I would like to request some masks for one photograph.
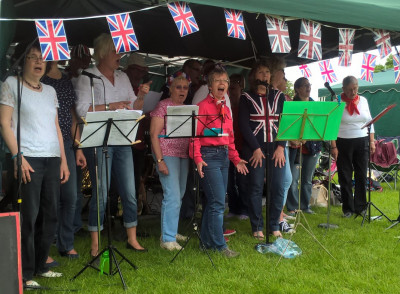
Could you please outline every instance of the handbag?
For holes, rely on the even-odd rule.
[[[311,198],[310,199],[310,204],[311,206],[324,207],[326,208],[328,205],[328,191],[324,185],[322,184],[315,184],[317,185],[313,185],[312,190]]]

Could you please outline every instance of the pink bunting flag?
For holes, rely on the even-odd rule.
[[[303,76],[303,77],[308,78],[309,78],[313,75],[311,75],[311,71],[308,67],[307,64],[302,64],[304,65],[299,66],[299,68]]]
[[[363,56],[363,60],[361,68],[361,75],[360,79],[366,81],[373,83],[373,76],[376,62],[377,56],[370,54],[364,53]]]
[[[333,83],[337,82],[337,78],[332,66],[332,65],[330,62],[330,60],[325,60],[318,63],[321,73],[322,77],[325,83],[326,82]]]
[[[398,55],[393,55],[394,75],[395,73],[395,82],[396,84],[400,83],[400,60]]]

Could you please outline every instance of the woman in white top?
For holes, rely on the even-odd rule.
[[[371,119],[371,116],[367,100],[363,97],[358,95],[358,82],[356,78],[352,76],[347,76],[343,81],[343,92],[341,96],[342,101],[346,103],[346,107],[343,114],[337,140],[332,142],[332,155],[337,161],[338,174],[343,202],[342,209],[344,217],[349,218],[354,214],[359,215],[363,215],[366,208],[366,180],[368,160],[368,145],[372,155],[375,151],[374,138],[374,129],[372,125],[369,139],[367,128],[361,129],[362,126]],[[354,199],[352,188],[352,177],[354,171],[355,184]]]
[[[21,86],[21,110],[20,115],[22,171],[21,204],[20,208],[21,216],[21,241],[23,278],[26,286],[38,286],[38,283],[32,280],[34,274],[46,277],[59,277],[63,274],[50,271],[46,261],[56,231],[57,219],[57,201],[60,191],[60,184],[65,183],[69,177],[69,172],[66,160],[62,136],[59,125],[57,112],[58,104],[56,93],[53,88],[40,82],[40,78],[44,75],[46,64],[43,60],[38,41],[28,51],[23,61],[23,74],[20,80]],[[1,133],[11,153],[15,168],[15,177],[17,174],[17,155],[18,151],[16,135],[16,129],[18,121],[17,103],[18,83],[17,77],[8,77],[1,87],[0,102],[0,119]],[[16,50],[18,52],[21,47]]]

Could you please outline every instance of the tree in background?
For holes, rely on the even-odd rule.
[[[292,98],[293,98],[295,94],[294,87],[293,83],[291,81],[287,80],[286,87],[286,89],[284,93],[285,94]]]
[[[391,69],[393,69],[393,56],[391,53],[386,59],[385,65],[379,64],[375,66],[374,73],[376,73],[384,71]]]

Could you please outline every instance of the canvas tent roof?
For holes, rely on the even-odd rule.
[[[168,56],[196,56],[228,61],[247,60],[255,56],[265,56],[271,54],[267,33],[264,14],[298,18],[288,22],[292,49],[291,53],[285,56],[288,65],[292,65],[310,62],[311,60],[297,58],[297,50],[301,18],[315,20],[327,25],[322,27],[322,36],[323,60],[338,56],[338,27],[354,26],[358,29],[355,36],[354,53],[375,48],[372,32],[366,28],[376,28],[390,30],[393,44],[400,44],[400,26],[397,21],[400,14],[400,2],[396,0],[373,1],[369,0],[303,0],[299,1],[287,0],[250,0],[244,1],[212,0],[200,0],[188,1],[201,30],[187,37],[181,38],[164,2],[143,0],[89,0],[83,1],[61,0],[14,0],[14,5],[5,5],[12,0],[4,0],[0,3],[6,8],[1,10],[2,16],[34,19],[43,18],[56,18],[89,17],[138,10],[158,5],[162,6],[148,10],[131,13],[132,20],[138,39],[141,52],[152,53]],[[94,38],[102,32],[108,31],[105,17],[70,21],[65,21],[65,27],[70,45],[81,43],[91,45]],[[223,8],[236,8],[244,11],[244,17],[249,37],[244,41],[227,37]],[[14,36],[11,28],[0,30],[3,40],[18,41],[35,38],[36,34],[33,22],[18,20]],[[247,66],[251,65],[251,61],[241,63]]]
[[[381,119],[375,124],[375,131],[377,135],[384,137],[391,137],[400,136],[400,120],[398,119],[400,116],[400,84],[394,84],[394,71],[390,70],[385,72],[375,73],[372,85],[368,82],[358,79],[359,87],[359,94],[367,98],[371,113],[373,117],[380,113],[383,109],[392,104],[396,104],[398,106],[391,110]],[[318,97],[330,97],[329,91],[324,88],[318,90]],[[339,84],[332,86],[332,90],[338,95],[342,92],[342,84]]]

